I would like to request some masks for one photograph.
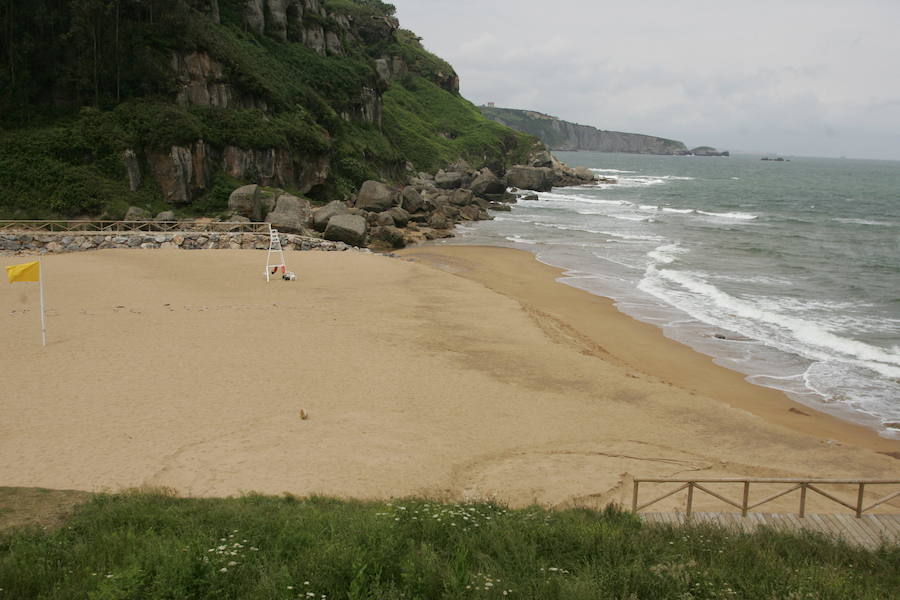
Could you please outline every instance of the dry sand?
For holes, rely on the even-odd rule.
[[[422,495],[451,500],[495,497],[516,506],[533,502],[561,506],[630,502],[632,476],[899,477],[900,443],[791,403],[782,394],[744,382],[742,377],[618,312],[605,300],[555,282],[560,272],[537,262],[530,254],[499,248],[421,247],[395,258],[357,253],[290,253],[287,261],[299,280],[264,282],[264,253],[250,251],[113,250],[45,257],[48,347],[40,347],[36,284],[0,284],[0,485],[100,491],[142,486],[167,486],[189,496],[222,496],[251,491],[370,498]]]

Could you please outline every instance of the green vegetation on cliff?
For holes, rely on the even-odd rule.
[[[418,170],[434,170],[462,158],[475,166],[488,165],[500,170],[525,156],[535,140],[488,121],[458,93],[458,82],[450,65],[426,51],[412,33],[398,28],[392,5],[373,0],[35,0],[28,3],[0,0],[0,217],[120,216],[130,204],[154,210],[174,207],[182,214],[215,213],[225,210],[224,187],[251,182],[279,186],[323,201],[346,196],[368,177],[398,182],[406,177],[408,163]]]
[[[867,551],[828,541],[820,537],[764,529],[754,534],[734,534],[712,526],[647,526],[628,512],[579,510],[551,511],[536,507],[514,510],[492,503],[447,504],[409,499],[386,504],[311,498],[249,496],[236,499],[181,499],[161,494],[97,495],[57,530],[30,529],[0,532],[0,595],[5,598],[110,599],[230,598],[253,599],[474,599],[478,598],[587,599],[768,599],[875,600],[895,597],[900,581],[900,549],[896,546]]]

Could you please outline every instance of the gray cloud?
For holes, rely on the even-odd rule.
[[[600,128],[647,133],[679,139],[691,146],[705,144],[736,150],[757,150],[789,154],[900,159],[900,78],[895,77],[900,59],[900,38],[894,29],[900,21],[900,2],[864,0],[857,3],[797,0],[790,2],[763,0],[749,2],[636,0],[630,3],[560,0],[550,3],[531,0],[473,1],[395,0],[402,26],[418,32],[427,48],[451,62],[460,74],[463,95],[476,103],[492,101],[501,106],[533,109]]]

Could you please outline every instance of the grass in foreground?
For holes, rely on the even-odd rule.
[[[799,536],[767,531],[742,536],[709,526],[677,528],[644,525],[631,514],[609,509],[601,513],[584,510],[549,511],[535,507],[513,511],[492,503],[444,504],[420,500],[368,503],[318,498],[303,499],[251,496],[235,499],[182,499],[160,494],[96,495],[58,530],[14,529],[0,534],[0,599],[63,598],[98,600],[127,599],[235,598],[266,599],[535,598],[697,599],[704,598],[793,599],[892,599],[900,588],[900,547],[871,552],[836,544],[812,535]]]

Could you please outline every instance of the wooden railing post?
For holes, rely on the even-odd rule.
[[[632,509],[632,512],[637,513],[638,498],[639,484],[639,480],[634,480]]]
[[[746,517],[748,512],[749,496],[749,492],[750,482],[745,480],[744,484],[742,506],[742,517]]]
[[[861,519],[863,510],[863,503],[865,483],[861,482],[859,484],[858,496],[856,510],[856,517]]]
[[[805,509],[807,486],[806,482],[799,484],[801,485],[800,492],[800,498],[799,517],[804,519],[805,515]]]
[[[687,507],[686,516],[690,517],[692,513],[692,503],[694,484],[693,482],[688,482],[688,486]]]

